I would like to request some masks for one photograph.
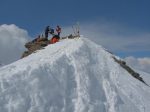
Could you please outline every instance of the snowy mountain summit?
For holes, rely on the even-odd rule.
[[[117,57],[108,52],[102,47],[96,44],[85,38],[76,38],[74,39],[65,39],[60,41],[55,44],[49,45],[44,49],[40,50],[33,54],[29,55],[29,56],[7,66],[0,68],[0,112],[150,112],[150,88],[140,81],[133,77],[122,67],[115,61],[113,57]]]

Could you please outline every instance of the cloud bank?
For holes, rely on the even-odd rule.
[[[136,58],[132,56],[128,57],[126,57],[125,60],[127,63],[128,64],[133,67],[140,70],[144,71],[148,73],[150,73],[150,57],[140,58]]]
[[[83,30],[83,34],[87,35],[87,36],[89,35],[92,40],[98,43],[111,50],[116,51],[124,51],[126,52],[131,51],[129,52],[136,51],[150,51],[150,42],[149,44],[150,38],[150,34],[146,33],[141,33],[134,32],[134,35],[133,33],[126,30],[127,29],[116,28],[112,26],[102,25],[99,29],[99,27],[93,26],[89,27],[89,31],[93,32],[93,34],[90,33]],[[92,31],[93,30],[95,31]]]
[[[17,26],[13,24],[9,25],[3,24],[5,25],[0,25],[0,63],[5,65],[17,60],[20,59],[21,55],[25,49],[24,46],[24,44],[28,41],[29,37],[27,31],[18,27]]]

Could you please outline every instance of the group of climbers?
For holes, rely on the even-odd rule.
[[[26,43],[25,46],[28,50],[27,52],[26,50],[22,56],[22,58],[27,56],[31,54],[35,51],[40,49],[44,49],[42,48],[45,47],[49,44],[52,44],[58,42],[60,40],[61,28],[61,27],[57,25],[58,26],[54,29],[49,26],[45,26],[47,27],[45,28],[43,33],[39,35],[33,40],[29,42]],[[79,31],[75,26],[74,29],[74,34],[76,35],[71,34],[68,36],[62,37],[61,35],[61,39],[73,39],[79,37],[76,32]],[[51,39],[48,38],[51,36]]]
[[[52,28],[49,27],[51,26],[47,26],[45,29],[45,33],[44,31],[45,35],[44,37],[42,33],[42,37],[41,35],[38,35],[38,37],[31,41],[34,43],[35,42],[45,41],[49,41],[49,45],[50,44],[52,44],[58,42],[60,38],[61,28],[58,24],[55,30]],[[50,33],[52,36],[53,37],[49,40],[48,39]]]
[[[53,35],[54,38],[54,36],[58,38],[59,36],[60,38],[61,29],[59,25],[57,25],[56,30],[57,34],[56,35],[54,29],[50,28],[50,26],[47,26],[45,29],[45,37],[48,41],[48,34],[51,33],[49,34]]]

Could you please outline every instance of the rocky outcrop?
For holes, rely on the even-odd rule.
[[[43,38],[39,38],[39,37],[35,39],[30,42],[26,43],[25,46],[27,48],[27,52],[26,50],[22,55],[21,58],[23,58],[33,53],[37,50],[43,49],[43,47],[48,46],[46,45],[50,44],[50,40],[45,39],[43,36]],[[70,35],[65,37],[61,37],[61,39],[71,39],[78,38],[81,36],[75,36],[71,34]]]
[[[21,57],[22,58],[23,58],[33,53],[37,50],[44,49],[42,48],[46,46],[50,43],[49,42],[48,40],[41,40],[39,41],[32,41],[25,44],[25,46],[28,50],[23,53]]]
[[[136,72],[126,64],[126,62],[118,59],[114,57],[113,57],[116,62],[122,67],[130,74],[135,78],[142,82],[148,86],[149,86],[143,79],[140,75],[140,74]]]

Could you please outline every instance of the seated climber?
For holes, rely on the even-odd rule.
[[[59,41],[60,37],[58,35],[54,35],[50,41],[50,44],[53,44]]]

